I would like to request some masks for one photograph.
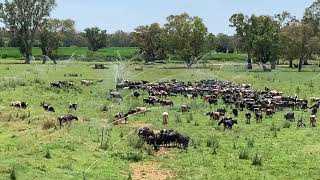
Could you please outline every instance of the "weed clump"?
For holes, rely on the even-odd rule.
[[[257,166],[262,166],[262,158],[260,157],[258,157],[257,153],[252,159],[252,165]]]
[[[249,151],[248,150],[244,148],[245,149],[241,149],[239,153],[239,159],[243,159],[244,160],[249,159]]]

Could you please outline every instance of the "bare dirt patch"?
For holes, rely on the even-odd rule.
[[[147,163],[140,163],[134,164],[131,166],[132,172],[132,176],[133,180],[164,180],[172,178],[175,176],[173,172],[171,170],[167,170],[159,167],[159,166],[154,163],[149,162]]]
[[[148,124],[141,122],[131,122],[133,123],[123,124],[122,125],[132,128],[138,128],[136,129],[141,128],[148,127],[152,127],[152,124]]]

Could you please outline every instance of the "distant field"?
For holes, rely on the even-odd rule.
[[[88,48],[76,47],[61,47],[60,49],[59,47],[57,54],[59,59],[68,59],[73,55],[76,57],[86,56],[88,60],[110,60],[111,58],[118,57],[120,54],[122,58],[131,58],[138,54],[140,49],[136,48],[105,48],[101,49],[96,52],[89,51]],[[0,57],[4,58],[8,58],[21,59],[23,58],[18,48],[0,48]],[[33,54],[37,60],[41,55],[41,49],[39,48],[33,48]]]
[[[81,60],[94,61],[109,61],[115,58],[119,58],[119,54],[123,59],[130,59],[136,56],[140,52],[139,48],[105,48],[101,49],[96,52],[89,51],[87,48],[75,47],[62,47],[58,49],[58,58],[63,60],[68,59],[72,56],[76,58]],[[246,54],[234,54],[236,53],[228,54],[222,53],[210,52],[203,57],[204,60],[230,61],[246,61]],[[7,58],[12,59],[24,59],[20,53],[18,48],[0,48],[0,59],[3,58],[3,59]],[[37,60],[41,55],[41,50],[38,48],[33,48],[33,54]]]

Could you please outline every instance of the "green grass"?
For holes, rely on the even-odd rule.
[[[319,128],[313,128],[297,129],[294,122],[290,128],[283,128],[283,115],[286,111],[278,113],[272,118],[264,120],[262,124],[245,125],[244,111],[239,114],[239,125],[235,125],[233,131],[225,131],[217,127],[217,123],[209,120],[205,113],[223,106],[222,102],[211,108],[200,99],[194,100],[187,100],[183,97],[168,98],[173,100],[175,104],[174,108],[164,107],[151,107],[151,112],[145,116],[141,115],[129,118],[129,125],[108,126],[108,120],[119,111],[127,111],[130,107],[143,106],[141,99],[148,95],[145,91],[140,99],[134,99],[127,89],[120,92],[127,98],[122,102],[110,100],[107,94],[109,89],[113,88],[118,65],[114,64],[107,65],[111,69],[101,70],[94,70],[89,63],[73,61],[69,63],[50,64],[44,65],[37,64],[27,65],[0,64],[0,179],[8,179],[14,166],[16,179],[83,179],[83,171],[87,179],[127,179],[137,161],[153,164],[164,170],[170,169],[175,179],[315,179],[320,176],[320,151]],[[205,79],[220,79],[233,81],[239,83],[251,83],[255,89],[264,89],[265,86],[282,91],[290,96],[295,94],[307,98],[319,95],[320,85],[319,68],[309,67],[300,73],[287,68],[282,68],[270,73],[264,73],[259,66],[249,72],[244,69],[244,65],[217,65],[213,62],[207,68],[191,69],[184,69],[182,65],[144,66],[140,64],[127,64],[123,75],[125,79],[136,80],[162,81],[176,79],[183,81]],[[190,136],[192,140],[188,151],[174,149],[163,155],[150,155],[150,149],[141,146],[134,135],[138,125],[149,125],[158,130],[164,128],[161,123],[161,114],[165,111],[169,112],[169,128],[177,129],[181,132]],[[73,113],[79,116],[80,120],[65,128],[42,129],[44,125],[49,121],[55,122],[56,117],[66,114],[68,110],[66,106],[67,102],[78,102],[79,110]],[[74,81],[77,88],[68,91],[48,89],[49,83],[58,80],[67,80]],[[31,105],[27,111],[10,108],[10,101],[25,100]],[[44,101],[50,103],[55,107],[57,113],[48,113],[43,111],[39,104]],[[105,81],[88,87],[80,87],[80,79],[97,80]],[[177,112],[181,104],[190,104],[192,115]],[[298,112],[298,116],[303,115],[305,122],[308,122],[309,113],[302,114]],[[66,77],[67,73],[77,73],[80,77]],[[101,132],[105,125],[104,136],[105,141],[101,143]],[[143,72],[133,70],[138,66],[144,68]],[[261,157],[262,165],[253,166]],[[241,152],[249,157],[238,159]],[[103,111],[105,106],[111,107],[109,111]],[[279,129],[276,134],[272,129]]]
[[[110,60],[113,58],[119,58],[119,55],[120,57],[129,59],[133,57],[139,53],[139,49],[137,48],[106,48],[100,49],[96,52],[89,51],[88,48],[74,47],[62,47],[57,50],[57,54],[58,58],[63,60],[65,59],[69,59],[73,54],[76,58],[80,58],[84,56],[90,60]],[[23,59],[23,58],[18,48],[0,48],[0,55],[1,57],[19,59]],[[36,59],[39,59],[41,55],[41,49],[39,48],[33,48],[33,54]]]
[[[246,61],[247,57],[247,55],[245,54],[227,53],[218,53],[211,51],[213,52],[211,52],[207,54],[202,58],[205,60],[209,60],[226,61]]]

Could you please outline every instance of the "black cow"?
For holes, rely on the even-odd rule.
[[[285,113],[284,118],[289,121],[294,121],[295,120],[295,116],[294,112],[290,112],[286,114]]]
[[[232,128],[234,124],[238,124],[237,120],[233,120],[230,118],[225,118],[221,120],[218,124],[219,127],[222,123],[224,126],[224,130],[228,129],[232,129]]]
[[[238,108],[237,110],[236,108],[232,110],[234,116],[237,117],[238,117]]]
[[[302,121],[304,120],[299,120],[297,123],[297,127],[302,128],[302,127],[306,127],[306,124]]]
[[[245,114],[246,120],[246,124],[250,124],[251,118],[252,117],[251,112],[250,114],[249,112]]]
[[[51,112],[55,112],[55,111],[54,107],[48,104],[43,104],[42,106],[45,111]]]

